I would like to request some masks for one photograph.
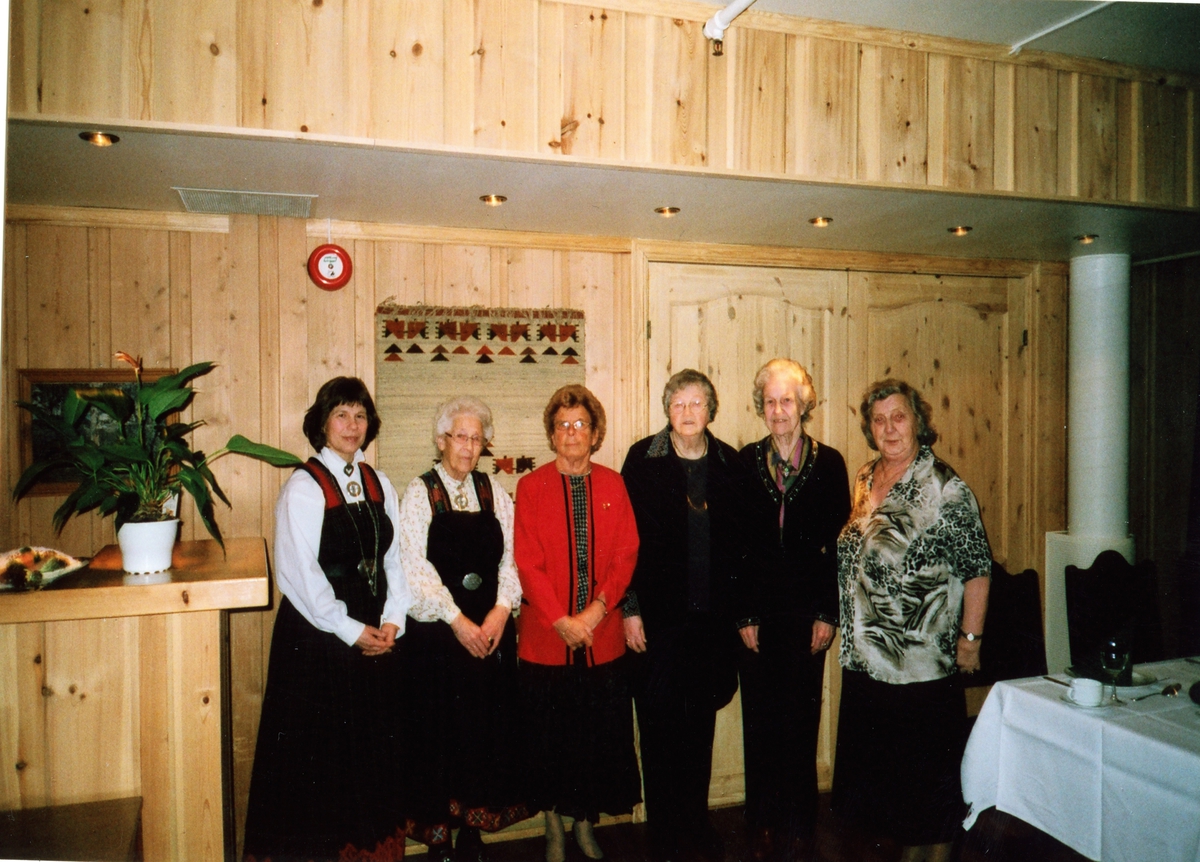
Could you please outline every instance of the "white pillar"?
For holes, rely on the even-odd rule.
[[[1074,257],[1070,265],[1068,408],[1068,464],[1067,477],[1068,533],[1047,533],[1046,558],[1046,647],[1049,670],[1060,671],[1070,663],[1064,572],[1066,564],[1088,568],[1102,549],[1119,550],[1132,564],[1135,552],[1128,525],[1129,397],[1129,325],[1130,257],[1122,253]]]

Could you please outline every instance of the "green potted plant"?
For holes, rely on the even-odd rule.
[[[253,457],[278,467],[297,466],[303,462],[293,454],[234,435],[225,446],[209,455],[192,449],[187,437],[204,421],[184,423],[171,420],[194,399],[190,381],[213,370],[214,362],[198,363],[148,384],[142,384],[142,360],[122,351],[115,356],[134,368],[135,381],[132,393],[116,388],[93,390],[68,389],[59,414],[39,404],[18,402],[58,444],[51,453],[31,464],[18,479],[12,496],[17,500],[52,471],[69,470],[80,482],[54,513],[54,527],[60,531],[69,517],[96,509],[103,515],[114,515],[126,571],[138,573],[160,571],[170,567],[170,556],[177,532],[176,512],[180,493],[185,491],[193,497],[202,523],[215,540],[223,546],[223,540],[214,516],[214,497],[230,505],[209,467],[215,460],[231,452]],[[94,409],[106,415],[117,425],[116,440],[89,433],[84,418]],[[157,550],[148,551],[146,543],[155,539],[139,539],[139,532],[157,536]]]

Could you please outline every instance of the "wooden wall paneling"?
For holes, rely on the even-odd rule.
[[[625,18],[625,124],[624,159],[634,163],[647,163],[654,160],[655,154],[653,146],[656,84],[655,75],[656,19],[644,14],[626,13]]]
[[[443,140],[447,145],[469,147],[475,145],[474,127],[475,117],[475,53],[477,49],[474,12],[475,0],[443,0],[444,18],[444,104],[443,113],[444,121]]]
[[[9,28],[8,111],[15,114],[34,114],[40,111],[39,49],[41,26],[41,3],[36,0],[9,0]]]
[[[0,293],[0,311],[3,315],[3,324],[0,328],[0,407],[0,482],[5,489],[11,489],[19,477],[21,469],[20,455],[19,412],[12,404],[19,396],[17,368],[28,367],[28,291],[26,265],[26,228],[22,223],[6,223],[4,234],[3,289]],[[0,505],[0,536],[6,548],[17,547],[18,510],[28,510],[25,504]]]
[[[805,36],[788,36],[788,50],[790,82],[787,127],[789,155],[788,171],[799,175],[836,179],[853,179],[856,167],[858,104],[858,45],[851,43]]]
[[[347,5],[343,14],[343,49],[346,60],[346,77],[345,94],[346,108],[343,126],[345,133],[357,137],[367,137],[371,135],[373,110],[373,80],[374,70],[371,51],[374,11],[371,0],[351,0]]]
[[[506,248],[500,250],[502,255],[503,289],[497,298],[502,307],[529,308],[552,305],[551,297],[555,276],[555,251],[542,249]]]
[[[136,63],[130,63],[130,118],[234,127],[239,122],[238,89],[239,59],[238,4],[222,0],[195,0],[187,3],[147,3],[139,9],[132,7],[128,13],[136,30]]]
[[[89,367],[91,363],[90,348],[90,314],[87,302],[80,302],[80,287],[89,284],[87,228],[32,225],[27,228],[27,287],[29,294],[27,327],[30,358],[36,357],[37,367]]]
[[[306,279],[306,288],[308,312],[305,323],[307,328],[309,391],[304,403],[306,408],[311,403],[316,392],[323,383],[336,376],[358,376],[358,357],[356,347],[358,339],[358,322],[355,294],[362,275],[356,269],[349,283],[338,291],[325,291]],[[335,236],[334,240],[354,254],[356,244]],[[308,253],[325,241],[309,236],[308,241]]]
[[[355,340],[354,344],[356,376],[363,380],[370,392],[374,392],[376,383],[375,356],[375,310],[378,304],[376,300],[373,243],[365,239],[353,242],[353,259],[358,262],[352,282],[348,287],[353,288]],[[374,466],[376,454],[373,446],[366,455]]]
[[[1007,444],[1004,448],[1001,481],[1005,483],[1003,494],[1005,509],[1003,515],[1005,543],[1005,562],[1016,572],[1037,564],[1031,553],[1034,511],[1030,501],[1032,447],[1036,438],[1035,430],[1030,423],[1035,396],[1030,358],[1029,341],[1032,322],[1029,317],[1031,277],[1021,279],[1007,279],[1007,311],[1003,316],[1002,390],[1004,394],[1001,433]]]
[[[1015,155],[1014,150],[1016,85],[1014,65],[1005,63],[996,63],[994,71],[994,124],[993,185],[996,190],[1013,191],[1015,184]]]
[[[729,133],[729,167],[739,171],[759,173],[782,173],[786,170],[787,86],[787,59],[788,37],[782,33],[736,27],[736,51],[728,58],[734,62],[729,82],[729,100],[732,104],[732,118]]]
[[[608,428],[603,446],[594,457],[598,463],[619,470],[624,456],[624,448],[631,440],[619,441],[620,434],[614,434],[614,424],[628,420],[620,415],[621,405],[617,383],[619,357],[616,353],[614,339],[618,300],[615,293],[613,255],[594,252],[567,252],[562,254],[562,267],[566,307],[582,309],[585,314],[586,338],[585,379],[587,387],[593,391],[605,407]]]
[[[237,2],[236,7],[237,72],[236,91],[237,126],[248,129],[262,129],[268,127],[268,120],[275,106],[269,104],[267,71],[270,63],[271,25],[271,6],[265,2]]]
[[[1117,111],[1117,83],[1114,79],[1088,75],[1079,75],[1078,125],[1078,196],[1094,200],[1114,200],[1117,196],[1117,152],[1118,134]]]
[[[652,41],[649,52],[652,66],[650,72],[653,82],[652,98],[651,159],[656,163],[668,165],[703,166],[707,165],[707,84],[706,80],[708,43],[702,32],[703,22],[679,19],[653,18],[649,22]]]
[[[949,57],[943,54],[931,53],[927,59],[927,93],[928,115],[927,150],[927,176],[929,185],[942,186],[946,185],[946,178],[948,155],[947,132],[947,113],[948,107],[947,80],[949,72]]]
[[[556,99],[542,106],[550,127],[552,138],[539,135],[539,149],[545,145],[542,141],[558,140],[560,154],[615,159],[622,158],[625,133],[624,13],[584,6],[547,4],[541,13],[548,21],[542,32],[555,28],[549,35],[552,50],[549,57],[539,44],[539,72],[543,81],[559,83],[559,87],[548,87],[538,95]],[[557,70],[550,67],[559,57],[561,65]]]
[[[265,71],[266,126],[272,129],[319,134],[352,135],[357,132],[347,127],[348,66],[350,62],[365,62],[365,46],[353,57],[346,56],[345,11],[356,0],[331,0],[321,3],[295,3],[288,0],[263,0],[269,2],[268,37]]]
[[[1030,424],[1034,435],[1030,475],[1034,530],[1031,540],[1030,566],[1039,570],[1044,594],[1045,580],[1045,532],[1067,529],[1066,494],[1067,338],[1067,269],[1061,265],[1040,265],[1032,272],[1029,317],[1032,324],[1030,339],[1032,385],[1035,393]]]
[[[1079,167],[1080,115],[1080,74],[1059,71],[1057,75],[1058,85],[1058,133],[1057,162],[1057,193],[1063,196],[1077,196],[1079,192],[1080,176]]]
[[[43,623],[4,625],[0,634],[0,655],[4,665],[2,669],[6,695],[0,702],[3,715],[0,740],[2,744],[4,777],[1,782],[4,808],[34,808],[51,804],[50,774],[48,763],[46,699],[44,694],[46,670],[45,627]]]
[[[107,338],[93,360],[101,367],[114,365],[113,350],[122,350],[142,358],[145,368],[164,368],[173,365],[171,330],[172,324],[170,240],[168,232],[118,229],[104,231],[93,229],[92,233],[101,233],[109,241],[107,251],[109,307],[112,315],[99,330]]]
[[[706,51],[706,68],[707,164],[712,167],[731,168],[734,159],[735,137],[741,131],[734,121],[735,101],[739,96],[734,85],[734,78],[741,51],[742,40],[741,35],[747,31],[741,28],[733,28],[725,33],[723,56],[714,56],[712,50]],[[780,137],[780,145],[786,153],[786,146],[782,136],[786,121],[777,131]],[[781,91],[778,97],[786,103],[786,93]],[[783,71],[783,79],[786,86],[786,66]]]
[[[1058,193],[1059,119],[1059,100],[1058,73],[1053,70],[1016,65],[1013,69],[1014,81],[1013,140],[1013,190],[1023,194],[1042,195],[1054,195]]]
[[[1117,130],[1116,143],[1116,175],[1115,194],[1118,199],[1129,201],[1145,201],[1146,177],[1146,142],[1144,132],[1144,104],[1142,93],[1145,84],[1141,82],[1118,82],[1116,86],[1116,104],[1115,121]]]
[[[568,4],[542,2],[538,17],[538,77],[537,82],[538,122],[537,133],[539,154],[553,154],[562,152],[563,129],[568,124],[565,120],[566,65],[567,19],[569,14],[573,17],[583,14]],[[624,102],[624,93],[616,97]]]
[[[390,241],[373,241],[375,301],[377,305],[390,297],[401,303],[426,303],[425,284],[425,264],[426,246],[422,243]]]
[[[192,433],[193,444],[205,451],[217,451],[235,432],[256,440],[261,431],[260,400],[258,262],[258,228],[256,216],[232,215],[229,235],[198,234],[192,237],[193,347],[194,361],[213,361],[217,367],[196,381],[191,419],[203,419],[205,424]],[[224,536],[261,536],[260,470],[271,469],[252,459],[230,456],[213,463],[212,470],[236,513],[219,501],[215,503],[215,516]],[[184,521],[190,523],[196,540],[209,537],[191,508],[185,507]]]
[[[368,135],[373,138],[407,142],[438,143],[443,142],[445,101],[443,90],[445,65],[444,10],[441,2],[416,2],[396,3],[392,0],[371,0],[368,48],[370,78]]]
[[[489,282],[491,275],[489,247],[483,246],[452,245],[427,246],[426,255],[426,302],[431,304],[469,307],[488,305],[491,291]]]
[[[87,233],[87,243],[88,277],[86,285],[89,320],[89,367],[109,368],[117,365],[112,344],[115,321],[112,314],[112,278],[111,261],[112,239],[111,230],[103,228],[88,228]],[[118,299],[120,304],[127,303],[130,288],[122,284],[123,295]],[[138,356],[137,343],[141,338],[131,342],[130,352]]]
[[[952,188],[984,191],[993,189],[994,141],[994,62],[951,56],[946,60],[944,140],[945,163],[944,168],[945,185]]]
[[[220,786],[221,706],[220,662],[210,630],[219,625],[220,610],[140,617],[140,688],[143,854],[148,862],[163,860],[218,859],[224,857],[223,800],[204,797],[199,788]],[[183,679],[199,681],[191,688],[183,687]]]
[[[478,0],[473,7],[473,31],[471,63],[474,91],[471,146],[490,149],[537,151],[538,110],[535,85],[537,73],[538,0]]]
[[[924,185],[928,178],[928,55],[924,52],[862,44],[859,50],[858,144],[857,153],[858,179],[918,185]]]
[[[41,5],[42,21],[37,69],[41,93],[39,109],[47,114],[117,118],[128,116],[125,85],[131,59],[128,55],[126,5],[120,0],[104,0],[82,3],[65,0],[51,0]]]
[[[138,699],[138,618],[111,619],[45,623],[45,684],[47,762],[51,804],[64,804],[137,795],[140,789]]]
[[[1145,199],[1149,203],[1186,206],[1188,198],[1188,139],[1187,90],[1156,84],[1142,84],[1141,88],[1142,100],[1142,124],[1140,130],[1144,163]]]

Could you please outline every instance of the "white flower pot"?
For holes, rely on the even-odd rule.
[[[171,567],[172,550],[178,533],[179,519],[166,521],[125,523],[118,532],[117,538],[122,554],[122,565],[126,572],[138,574],[165,571]]]

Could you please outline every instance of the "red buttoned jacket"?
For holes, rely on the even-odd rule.
[[[514,535],[514,557],[523,591],[521,611],[516,623],[519,637],[518,655],[523,660],[545,665],[566,665],[572,653],[553,626],[554,621],[573,613],[576,578],[574,539],[570,526],[568,480],[551,461],[522,478],[517,484]],[[623,622],[619,606],[629,585],[636,562],[639,542],[634,514],[621,475],[610,469],[593,463],[588,481],[590,495],[589,568],[588,603],[603,591],[609,612],[593,632],[593,645],[586,651],[588,666],[610,662],[625,653]]]

